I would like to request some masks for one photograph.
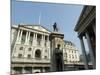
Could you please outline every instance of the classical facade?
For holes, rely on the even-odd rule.
[[[70,41],[64,41],[65,45],[64,43],[63,56],[64,54],[64,60],[66,64],[70,63],[74,64],[72,63],[79,63],[80,59],[79,55],[78,50],[75,45],[76,44],[74,44]]]
[[[50,34],[53,33],[44,27],[39,25],[15,25],[17,26],[12,26],[11,29],[11,74],[19,74],[26,73],[24,74],[31,73],[29,74],[33,73],[46,72],[52,71],[50,70],[51,66],[51,45]],[[79,60],[79,55],[78,51],[75,46],[71,41],[64,41],[63,39],[64,45],[61,50],[63,50],[63,52],[64,64],[68,64],[69,63],[73,64],[78,63],[80,59]]]
[[[82,49],[82,51],[84,59],[85,69],[89,69],[89,64],[87,60],[86,50],[85,47],[84,42],[84,38],[87,39],[87,42],[89,50],[90,58],[92,66],[92,69],[95,69],[96,67],[96,6],[84,6],[84,7],[78,21],[76,26],[75,27],[75,31],[78,32],[78,37],[79,37]]]

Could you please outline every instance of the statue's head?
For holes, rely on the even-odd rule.
[[[56,21],[54,24],[55,25],[57,25]]]

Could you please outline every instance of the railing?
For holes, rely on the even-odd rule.
[[[24,58],[12,57],[12,60],[10,61],[15,62],[21,62],[19,63],[23,62],[34,63],[50,63],[50,59],[46,59],[40,58],[42,59],[30,58]]]

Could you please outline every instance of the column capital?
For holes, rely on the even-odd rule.
[[[78,36],[79,39],[83,39],[83,36]]]

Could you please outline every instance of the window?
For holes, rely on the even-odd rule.
[[[76,60],[77,59],[77,55],[75,55]]]
[[[31,58],[31,54],[28,54],[27,57],[30,58]]]
[[[41,52],[38,48],[35,52],[35,57],[37,58],[41,58]]]
[[[74,58],[74,56],[72,54],[72,58]]]
[[[20,50],[23,50],[23,47],[20,47]]]
[[[71,55],[69,55],[69,58],[71,58]]]
[[[22,54],[18,54],[18,57],[21,58],[22,56]]]
[[[45,56],[45,59],[47,59],[47,56]]]
[[[30,51],[31,51],[31,48],[27,49]]]

